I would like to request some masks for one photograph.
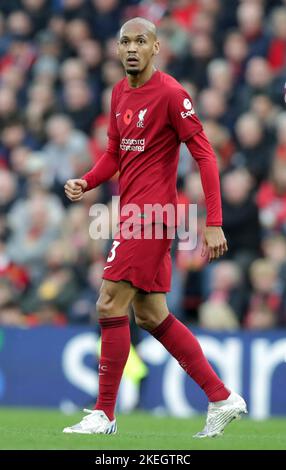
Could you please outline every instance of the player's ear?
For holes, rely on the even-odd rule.
[[[155,41],[153,47],[153,51],[154,55],[158,55],[160,48],[160,46],[159,41]]]

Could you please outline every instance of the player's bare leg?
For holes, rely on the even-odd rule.
[[[145,293],[137,292],[133,300],[132,304],[134,312],[136,324],[141,328],[150,332],[151,332],[156,328],[169,316],[169,312],[166,300],[166,295],[163,293]]]
[[[117,430],[116,421],[114,415],[114,410],[119,386],[124,368],[128,358],[130,347],[130,336],[128,310],[129,306],[137,291],[130,283],[123,281],[116,282],[104,280],[100,290],[100,295],[97,305],[97,309],[101,331],[101,354],[99,364],[99,392],[97,401],[94,410],[86,410],[88,414],[81,422],[75,425],[64,429],[64,432],[69,433],[96,434],[114,434]]]
[[[172,356],[176,358],[181,366],[187,373],[204,391],[208,397],[209,403],[206,425],[203,431],[194,436],[199,438],[208,437],[214,437],[223,434],[224,428],[233,420],[239,418],[241,414],[247,413],[246,404],[242,397],[234,392],[230,392],[219,378],[208,362],[197,340],[191,332],[180,322],[172,315],[168,311],[165,294],[152,293],[148,294],[137,293],[134,298],[133,305],[136,322],[140,327],[150,332],[169,352]]]
[[[103,280],[100,290],[99,294],[99,298],[96,305],[96,309],[100,320],[108,318],[115,317],[127,316],[128,312],[129,306],[136,294],[137,290],[136,288],[132,286],[130,282],[125,281],[121,281],[115,282],[108,280]]]

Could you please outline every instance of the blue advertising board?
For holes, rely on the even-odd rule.
[[[91,328],[71,327],[40,327],[31,329],[5,328],[0,329],[0,406],[59,407],[66,410],[90,405],[96,399],[98,387],[97,365],[98,361],[97,355],[99,338]],[[239,332],[233,334],[194,330],[206,355],[227,386],[244,396],[248,404],[250,415],[257,419],[263,419],[273,415],[286,415],[286,336],[283,330],[264,333]],[[208,403],[204,394],[160,344],[150,335],[144,334],[136,349],[148,368],[148,374],[141,384],[140,390],[125,377],[122,382],[117,409],[126,410],[139,400],[139,408],[159,413],[185,417],[205,411]]]

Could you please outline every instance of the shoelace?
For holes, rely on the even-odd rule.
[[[85,424],[93,420],[94,416],[97,415],[102,418],[104,418],[102,414],[97,410],[95,410],[83,409],[84,412],[87,413],[87,416],[83,417],[82,421],[85,421]]]
[[[206,424],[205,428],[208,429],[212,428],[212,427],[215,423],[217,419],[217,417],[221,412],[221,408],[210,408],[208,412]]]
[[[207,421],[202,431],[202,433],[207,433],[212,430],[214,424],[216,419],[216,416],[211,416],[213,417],[209,417],[208,416]]]

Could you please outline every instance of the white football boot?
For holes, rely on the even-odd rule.
[[[92,434],[115,434],[117,431],[117,427],[116,420],[110,421],[104,412],[100,410],[92,410],[84,409],[83,412],[88,413],[78,424],[72,425],[74,426],[64,428],[63,432],[66,433]]]
[[[197,438],[201,438],[221,436],[223,433],[226,426],[232,421],[236,419],[240,419],[240,414],[247,414],[247,409],[246,404],[243,398],[235,392],[231,392],[230,396],[226,400],[215,402],[210,402],[208,407],[208,411],[207,415],[206,424],[203,430],[192,437]]]

